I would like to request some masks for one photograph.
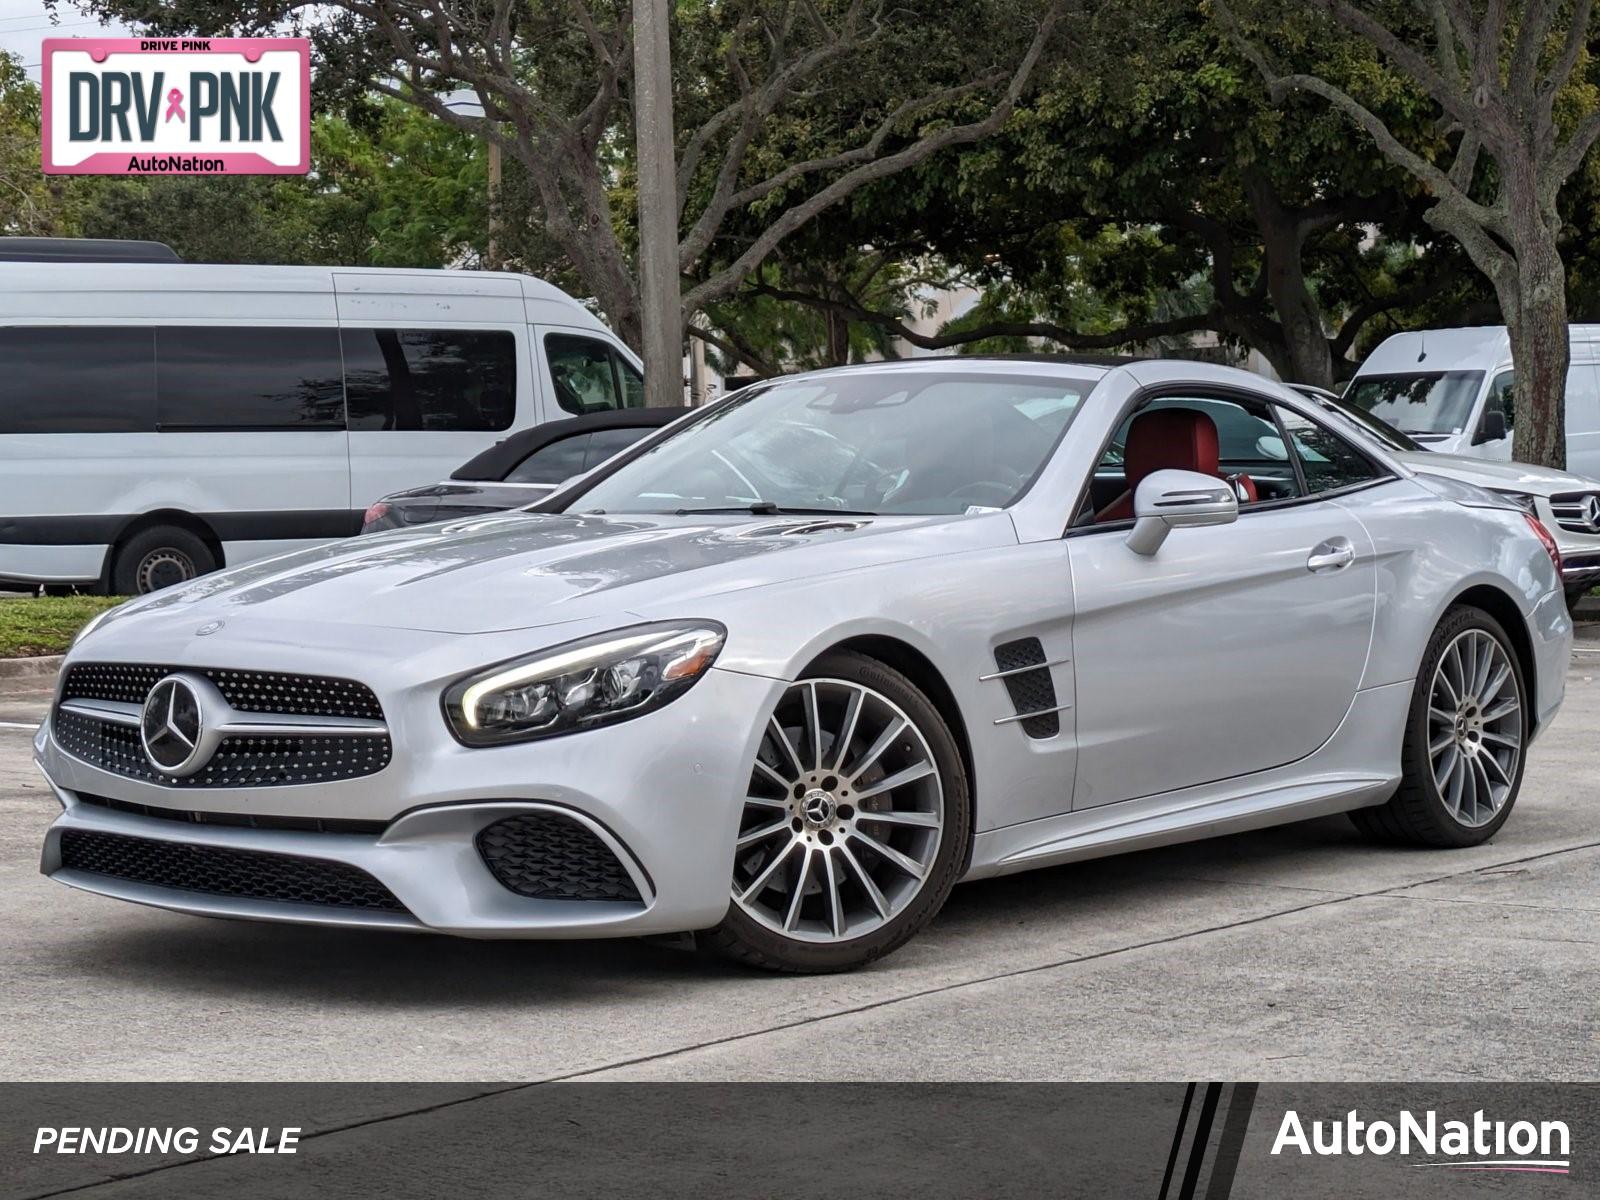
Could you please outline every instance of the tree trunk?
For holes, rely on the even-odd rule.
[[[1516,415],[1514,451],[1518,460],[1561,470],[1566,469],[1566,386],[1570,355],[1564,267],[1556,243],[1555,223],[1530,212],[1526,219],[1514,221],[1514,248],[1518,269],[1510,283],[1516,294],[1510,305],[1502,295],[1502,307],[1509,332],[1516,375],[1515,391]]]
[[[1278,368],[1287,380],[1332,390],[1334,384],[1332,356],[1319,305],[1305,278],[1303,260],[1305,237],[1298,214],[1284,208],[1262,177],[1246,174],[1245,187],[1262,239],[1268,294],[1277,313],[1287,359],[1286,368]]]

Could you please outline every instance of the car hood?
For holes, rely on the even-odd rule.
[[[110,614],[105,625],[209,622],[253,618],[277,622],[336,623],[466,634],[532,628],[726,592],[1015,541],[1014,527],[1005,513],[919,517],[581,516],[517,511],[359,537],[225,571],[130,603]]]
[[[1416,471],[1458,480],[1491,489],[1508,490],[1545,496],[1566,492],[1600,490],[1600,482],[1569,473],[1523,463],[1491,461],[1465,456],[1423,452],[1395,452],[1394,456]]]

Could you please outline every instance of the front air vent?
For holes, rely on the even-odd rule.
[[[1010,719],[1018,722],[1023,732],[1032,739],[1044,739],[1057,736],[1060,731],[1060,706],[1057,700],[1047,656],[1039,638],[1023,638],[999,645],[994,652],[997,671],[993,677],[1004,684],[1016,716]]]
[[[589,828],[563,814],[536,812],[498,820],[480,831],[475,841],[481,858],[498,882],[509,890],[530,898],[569,901],[617,901],[638,903],[642,900],[637,886],[616,854]]]

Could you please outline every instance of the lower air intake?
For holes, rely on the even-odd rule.
[[[561,900],[641,902],[640,892],[621,862],[599,837],[579,822],[556,813],[534,813],[502,819],[482,829],[476,839],[479,855],[499,883],[517,894],[533,898]]]
[[[60,847],[63,868],[123,880],[201,894],[326,907],[405,913],[407,909],[377,879],[357,867],[333,861],[70,829],[63,832]]]

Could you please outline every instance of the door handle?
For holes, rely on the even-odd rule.
[[[1355,549],[1351,541],[1344,537],[1336,537],[1318,544],[1311,552],[1306,564],[1308,570],[1314,573],[1342,570],[1350,565],[1356,557]]]

